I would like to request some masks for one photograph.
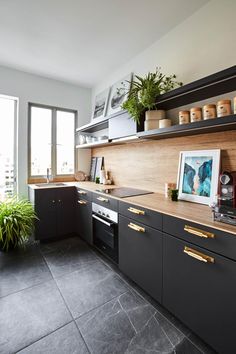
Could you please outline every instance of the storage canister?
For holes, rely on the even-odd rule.
[[[231,100],[221,100],[217,102],[217,117],[221,117],[226,116],[231,114]]]
[[[190,111],[190,116],[191,122],[194,122],[202,120],[202,111],[201,107],[193,107],[195,108],[191,108]]]
[[[162,119],[160,120],[159,121],[159,128],[166,128],[171,126],[171,120],[169,119]]]
[[[179,123],[180,125],[185,124],[190,122],[190,112],[188,111],[180,111],[179,114]]]
[[[206,120],[211,119],[216,117],[216,105],[212,104],[207,104],[209,105],[204,105],[203,108],[203,119]]]

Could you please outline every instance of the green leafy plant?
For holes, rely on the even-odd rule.
[[[132,118],[139,123],[141,118],[146,110],[156,110],[156,105],[157,99],[159,95],[167,92],[177,87],[182,86],[181,82],[176,81],[176,75],[167,76],[162,73],[158,67],[154,73],[150,72],[142,78],[141,76],[135,75],[134,79],[130,82],[131,86],[127,100],[122,104],[122,108],[128,111]]]
[[[19,244],[23,244],[29,237],[34,227],[34,222],[37,217],[31,204],[27,199],[19,199],[16,197],[7,199],[6,201],[0,203],[0,248],[5,251],[15,247]]]

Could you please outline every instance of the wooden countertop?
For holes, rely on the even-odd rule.
[[[184,219],[188,221],[198,223],[198,224],[217,229],[221,231],[230,233],[236,236],[236,226],[230,225],[215,221],[213,219],[211,208],[205,205],[188,202],[183,201],[173,202],[169,199],[165,198],[165,196],[161,194],[155,193],[150,194],[138,196],[133,197],[121,198],[114,197],[109,195],[109,197],[119,200],[123,202],[130,203],[168,215],[178,218]],[[93,182],[65,182],[64,187],[69,186],[73,186],[95,192],[99,193],[97,189],[113,188],[117,188],[120,186],[100,185],[96,184]],[[34,185],[28,185],[32,188],[37,189],[42,189],[42,187],[38,187]]]

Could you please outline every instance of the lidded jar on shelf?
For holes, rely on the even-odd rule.
[[[194,122],[202,120],[202,111],[201,107],[194,107],[190,109],[190,116],[191,122]]]
[[[203,108],[203,119],[206,120],[214,118],[216,118],[216,105],[214,104],[207,104],[209,105],[204,105]]]
[[[190,121],[190,112],[186,110],[187,111],[180,111],[179,114],[179,123],[180,125],[189,123]]]
[[[231,113],[231,100],[221,100],[217,102],[217,117],[221,117],[230,115]]]

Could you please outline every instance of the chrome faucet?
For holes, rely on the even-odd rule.
[[[47,171],[46,180],[48,184],[50,181],[50,168],[47,168]]]

